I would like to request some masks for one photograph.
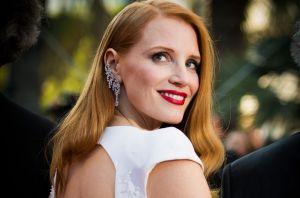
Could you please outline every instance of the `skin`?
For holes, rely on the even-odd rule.
[[[196,35],[192,27],[179,19],[159,16],[150,21],[146,26],[141,40],[137,43],[125,54],[119,54],[113,49],[108,49],[105,55],[105,63],[111,65],[115,74],[122,83],[121,88],[120,105],[111,125],[131,125],[145,129],[151,130],[159,127],[163,122],[172,123],[176,123],[180,122],[188,104],[196,93],[199,85],[199,80],[195,69],[201,60]],[[149,176],[147,187],[147,194],[149,198],[164,198],[168,197],[177,198],[182,198],[211,197],[209,189],[200,165],[192,161],[186,160],[174,160],[160,163],[154,167]],[[70,170],[68,181],[64,198],[114,198],[115,169],[113,163],[106,152],[101,146],[97,146],[93,152],[85,159],[78,162],[74,162]],[[186,93],[187,95],[184,105],[176,105],[169,102],[162,98],[158,90],[175,90]],[[159,55],[152,56],[159,53]]]
[[[126,118],[123,123],[118,117],[112,125],[121,125],[128,124],[150,130],[161,127],[162,122],[171,123],[178,123],[181,121],[187,106],[197,91],[199,84],[199,78],[196,69],[200,63],[201,59],[197,42],[197,37],[192,27],[184,22],[174,18],[159,17],[151,21],[147,24],[141,40],[137,43],[125,54],[119,54],[112,49],[108,49],[106,56],[106,63],[115,66],[115,73],[122,83],[121,89],[120,104],[118,108],[121,115]],[[173,90],[185,93],[187,96],[183,105],[176,105],[165,100],[158,92],[162,90]]]

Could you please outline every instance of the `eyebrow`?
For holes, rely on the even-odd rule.
[[[194,59],[199,62],[201,61],[201,56],[195,55],[191,55],[190,58]]]
[[[146,50],[145,54],[146,53],[153,50],[157,49],[161,49],[169,52],[175,53],[175,51],[171,48],[170,48],[163,46],[154,46],[147,50]],[[201,60],[201,56],[195,55],[190,55],[189,57],[196,60],[200,62]]]
[[[167,51],[172,52],[174,53],[175,51],[171,48],[170,48],[163,46],[153,46],[155,47],[150,47],[150,48],[146,50],[146,53],[153,50],[158,49]]]

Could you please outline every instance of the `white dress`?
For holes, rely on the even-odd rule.
[[[149,174],[154,167],[159,163],[164,161],[184,159],[196,161],[203,169],[203,164],[195,152],[192,144],[183,132],[174,127],[163,128],[151,131],[144,130],[131,126],[112,126],[105,129],[103,134],[98,143],[104,148],[112,160],[116,171],[115,182],[115,198],[147,198],[146,187]],[[52,190],[50,197],[54,198],[54,191]]]
[[[106,128],[102,137],[99,141],[99,143],[106,151],[112,160],[116,170],[115,185],[115,198],[147,198],[146,187],[149,174],[154,167],[159,163],[164,161],[184,159],[192,160],[198,163],[203,167],[203,165],[200,159],[195,152],[192,144],[185,134],[176,128],[170,127],[149,131],[130,126],[115,126]]]

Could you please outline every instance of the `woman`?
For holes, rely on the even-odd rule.
[[[205,178],[222,164],[223,158],[223,146],[213,129],[212,120],[212,109],[213,48],[210,37],[205,26],[199,17],[190,11],[172,2],[152,0],[132,3],[123,9],[111,22],[105,32],[98,50],[85,87],[76,104],[62,123],[53,139],[54,146],[51,170],[56,198],[103,197],[107,198],[142,197],[156,198],[165,197],[211,197]]]

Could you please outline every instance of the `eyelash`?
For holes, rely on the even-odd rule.
[[[165,52],[156,52],[158,53],[154,53],[151,57],[154,62],[160,62],[171,61],[171,59],[169,55]],[[165,57],[166,60],[163,61],[159,58],[163,57],[161,56]]]
[[[168,61],[172,61],[171,57],[169,56],[167,52],[158,52],[154,53],[151,57],[151,59],[155,62],[164,62]],[[199,64],[196,60],[190,59],[188,61],[187,59],[186,66],[189,68],[194,69],[192,70],[197,70],[200,66],[200,62]],[[190,63],[194,64],[194,67],[192,68],[187,66],[189,65],[187,64],[191,64]],[[161,57],[166,57],[164,58],[167,59],[162,61],[161,58]]]
[[[190,69],[192,69],[196,70],[200,67],[200,63],[199,63],[195,60],[191,59],[187,61],[186,65],[188,65],[190,63],[194,64],[194,67]]]

